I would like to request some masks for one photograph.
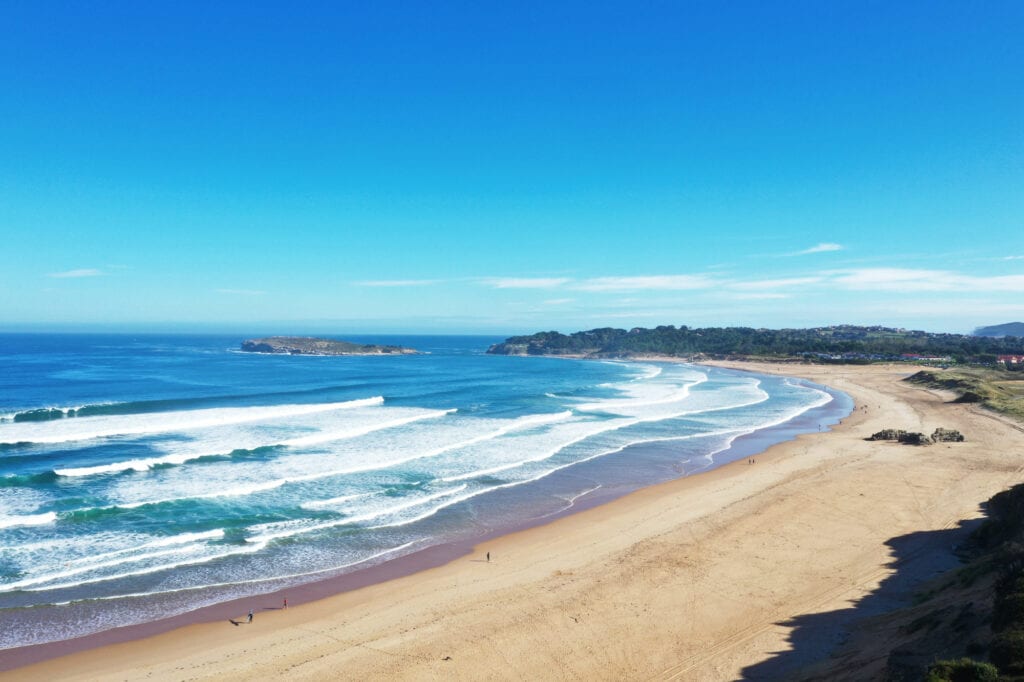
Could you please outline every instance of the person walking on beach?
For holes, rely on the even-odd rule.
[[[489,550],[486,554],[486,559],[488,563],[490,560],[490,553]]]
[[[285,611],[288,607],[288,603],[287,598],[284,598],[283,603],[283,609],[285,609]]]
[[[253,620],[253,611],[251,608],[248,614],[248,623],[251,624]]]

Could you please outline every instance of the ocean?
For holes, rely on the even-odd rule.
[[[487,537],[757,453],[769,445],[834,424],[853,409],[848,396],[801,380],[683,364],[489,356],[484,351],[501,338],[459,336],[399,337],[346,336],[351,341],[411,346],[424,353],[406,356],[332,357],[262,355],[239,352],[242,336],[2,334],[0,349],[0,649],[56,641],[184,613],[204,606],[338,576],[444,543]]]

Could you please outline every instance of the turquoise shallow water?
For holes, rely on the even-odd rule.
[[[358,341],[411,345],[424,355],[387,357],[313,357],[257,355],[236,352],[240,337],[199,336],[2,335],[0,344],[0,588],[0,648],[57,640],[171,615],[218,602],[342,574],[447,541],[479,536],[561,512],[593,497],[608,498],[641,486],[697,472],[836,421],[851,410],[849,398],[804,382],[687,365],[486,356],[484,350],[497,339],[478,337],[348,337]]]

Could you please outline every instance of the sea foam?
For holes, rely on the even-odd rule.
[[[0,443],[7,444],[32,443],[45,444],[62,443],[110,437],[187,431],[204,428],[298,416],[344,409],[384,405],[383,396],[334,403],[285,405],[259,407],[221,408],[127,415],[84,417],[54,422],[18,422],[0,425]]]

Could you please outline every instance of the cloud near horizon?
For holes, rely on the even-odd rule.
[[[569,278],[486,278],[481,281],[492,287],[501,289],[510,288],[539,289],[556,288],[569,282]]]
[[[736,300],[776,300],[792,298],[793,295],[775,292],[739,292],[730,294],[729,297]]]
[[[819,253],[839,251],[845,249],[842,245],[835,243],[819,243],[818,245],[788,255],[794,256],[807,255]]]
[[[79,278],[101,276],[105,274],[103,271],[95,268],[84,268],[82,269],[75,269],[67,271],[48,274],[48,277],[55,278]]]
[[[436,284],[444,280],[428,279],[422,279],[420,280],[378,280],[360,281],[353,283],[357,286],[366,287],[397,287],[426,286]]]
[[[496,289],[544,290],[561,292],[612,293],[643,293],[722,290],[733,292],[732,298],[762,299],[789,298],[799,289],[812,287],[818,290],[883,291],[898,293],[939,292],[1024,292],[1024,274],[985,276],[970,275],[955,271],[906,268],[866,267],[814,271],[796,276],[759,279],[730,278],[723,274],[687,274],[595,277],[576,279],[565,277],[483,277],[460,279],[386,280],[355,282],[356,286],[379,287],[410,287],[456,283],[471,283]],[[550,298],[560,303],[570,299]]]
[[[864,268],[862,269],[829,271],[830,283],[844,289],[904,292],[946,292],[950,291],[963,292],[1017,292],[1024,291],[1024,275],[1006,275],[985,277],[961,274],[956,272],[940,270],[889,268]]]
[[[595,292],[621,292],[650,290],[651,291],[671,291],[707,289],[717,286],[719,282],[705,275],[686,275],[679,275],[603,277],[592,278],[573,283],[570,288],[582,291]]]
[[[744,281],[734,282],[728,285],[731,289],[743,291],[750,290],[760,290],[774,288],[796,287],[813,284],[818,284],[823,281],[823,277],[819,276],[808,276],[806,277],[798,277],[763,280]]]

